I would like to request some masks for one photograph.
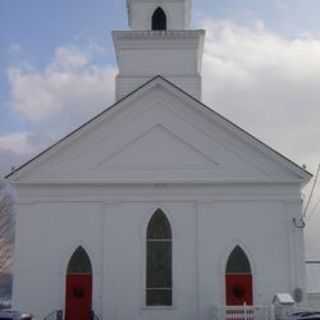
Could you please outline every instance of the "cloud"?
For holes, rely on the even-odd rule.
[[[6,134],[0,136],[0,178],[5,175],[9,173],[12,168],[21,165],[25,161],[29,159],[50,141],[46,138],[44,139],[27,132],[20,132],[16,133]]]
[[[114,94],[114,83],[115,69],[111,66],[99,66],[93,63],[89,54],[86,54],[78,48],[72,47],[61,47],[56,49],[53,60],[43,69],[37,69],[10,67],[8,71],[8,77],[11,90],[11,103],[15,110],[29,120],[39,126],[39,123],[52,125],[57,124],[58,119],[63,119],[64,130],[68,127],[73,126],[80,121],[93,114],[102,108],[110,105],[113,100]],[[62,125],[59,125],[59,131]]]
[[[294,39],[287,39],[267,30],[260,21],[251,27],[246,27],[227,21],[214,22],[207,20],[204,26],[207,31],[207,39],[204,60],[204,75],[203,84],[205,101],[216,108],[220,112],[300,163],[306,163],[312,170],[320,159],[320,143],[318,143],[320,135],[319,117],[320,95],[319,87],[320,79],[320,39],[311,36]]]
[[[52,143],[102,110],[111,105],[114,99],[114,86],[115,68],[110,65],[98,65],[95,61],[96,56],[106,53],[106,49],[92,43],[88,48],[81,49],[73,46],[64,46],[56,48],[52,60],[43,68],[36,68],[28,63],[17,66],[9,66],[8,71],[8,78],[10,89],[10,96],[9,105],[30,124],[31,130],[27,132],[11,133],[0,135],[0,177],[9,171],[11,167],[17,166]],[[13,52],[22,52],[22,48],[18,44],[14,44],[8,49]]]
[[[29,153],[33,151],[33,147],[29,140],[28,139],[28,134],[24,132],[18,132],[20,133],[16,133],[0,136],[0,149],[4,151],[15,152],[13,153],[20,154],[24,154]]]

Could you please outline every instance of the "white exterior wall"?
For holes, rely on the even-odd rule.
[[[310,307],[318,310],[320,306],[320,293],[316,293],[312,292],[313,293],[308,293],[308,306],[310,306]]]
[[[93,304],[99,308],[99,304],[101,291],[100,286],[102,252],[103,221],[104,217],[100,203],[85,203],[69,202],[65,203],[54,202],[50,203],[37,203],[20,206],[17,209],[15,258],[14,263],[14,289],[13,304],[20,310],[31,310],[37,319],[41,319],[49,313],[64,306],[65,273],[70,257],[77,247],[81,245],[85,248],[90,256],[93,268],[94,278]]]
[[[116,99],[119,100],[130,92],[134,91],[152,78],[151,76],[139,77],[141,78],[133,77],[135,78],[129,77],[119,76],[119,74],[116,78]],[[200,76],[183,77],[169,76],[166,78],[180,88],[182,88],[192,96],[199,99],[201,97],[202,89],[202,81]]]
[[[187,76],[200,75],[200,71],[198,69],[197,48],[189,48],[189,50],[182,50],[178,48],[164,48],[160,50],[156,48],[150,48],[136,49],[132,48],[131,51],[127,48],[118,52],[119,69],[121,76],[136,77],[148,76],[152,77],[159,74],[163,74],[169,76],[176,76],[174,75]]]
[[[160,75],[171,81],[196,98],[201,99],[201,75],[202,59],[205,33],[204,30],[184,30],[182,31],[154,32],[150,31],[113,31],[113,38],[116,54],[119,72],[116,81],[116,99],[118,100],[155,76]]]
[[[296,287],[305,286],[299,275],[304,273],[303,261],[297,264],[291,261],[298,261],[303,253],[297,244],[301,242],[299,231],[292,227],[292,216],[301,211],[297,187],[288,186],[280,190],[277,186],[261,187],[232,186],[183,187],[164,185],[150,185],[129,187],[95,186],[18,187],[19,200],[17,218],[17,233],[15,257],[14,300],[15,307],[32,312],[38,320],[55,309],[64,309],[65,279],[66,266],[74,250],[81,244],[87,251],[93,265],[93,308],[104,319],[163,319],[208,319],[213,305],[224,305],[224,272],[226,261],[235,245],[241,245],[248,255],[253,272],[254,284],[254,303],[259,304],[269,304],[275,292],[291,292]],[[157,208],[162,208],[167,215],[173,231],[173,307],[157,308],[144,307],[145,263],[145,236],[147,223]]]

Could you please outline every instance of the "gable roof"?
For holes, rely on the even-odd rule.
[[[262,152],[267,153],[290,169],[306,183],[312,178],[312,174],[291,160],[269,146],[251,134],[220,114],[197,99],[189,94],[179,87],[165,78],[159,75],[157,75],[127,95],[122,98],[112,105],[98,114],[64,137],[60,139],[55,143],[44,150],[5,176],[6,180],[10,178],[14,180],[18,173],[30,166],[34,161],[41,158],[50,151],[54,151],[59,146],[63,144],[77,133],[79,133],[111,110],[116,108],[122,104],[128,99],[153,86],[153,85],[160,84],[164,85],[174,90],[185,98],[199,106],[202,112],[203,111],[217,119],[225,126],[232,130],[239,135],[245,138],[245,140],[259,148]]]

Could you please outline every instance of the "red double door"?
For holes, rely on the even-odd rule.
[[[226,274],[226,303],[228,306],[247,305],[253,305],[253,295],[252,278],[252,274]]]
[[[66,292],[65,315],[65,320],[91,320],[92,300],[92,274],[82,274],[67,274],[66,279]]]

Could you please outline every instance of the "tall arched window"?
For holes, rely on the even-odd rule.
[[[226,267],[226,304],[229,305],[244,305],[242,304],[253,305],[253,296],[252,279],[251,268],[249,260],[246,254],[240,246],[236,246],[231,253],[228,259]]]
[[[75,251],[71,257],[67,268],[67,274],[92,274],[92,268],[91,263],[89,257],[87,253],[83,248],[83,247],[79,246]]]
[[[168,306],[172,305],[172,237],[170,224],[166,216],[160,208],[152,216],[147,228],[146,249],[146,306]]]
[[[167,18],[165,13],[161,7],[158,7],[154,12],[152,18],[152,30],[167,30]]]

